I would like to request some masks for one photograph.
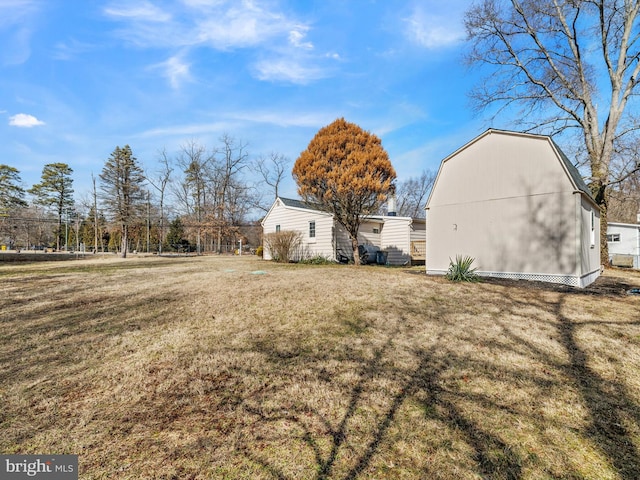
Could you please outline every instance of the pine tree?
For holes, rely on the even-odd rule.
[[[66,163],[53,163],[45,165],[43,169],[40,183],[34,185],[28,192],[35,197],[35,203],[49,208],[53,209],[57,217],[58,222],[56,247],[60,250],[61,239],[63,235],[62,224],[62,217],[74,207],[73,190],[73,179],[70,177],[73,171]]]
[[[102,196],[103,201],[114,221],[119,225],[121,237],[121,256],[125,259],[128,251],[128,236],[129,228],[136,216],[141,202],[144,198],[145,192],[142,187],[146,179],[129,145],[126,145],[122,148],[116,147],[106,162],[100,175]]]
[[[0,217],[7,216],[12,208],[19,207],[26,207],[27,205],[24,200],[25,190],[20,186],[21,182],[19,172],[16,168],[6,165],[0,163]]]

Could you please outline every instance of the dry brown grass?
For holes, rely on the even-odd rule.
[[[420,269],[369,267],[276,265],[249,257],[100,259],[50,264],[0,265],[0,453],[79,453],[81,479],[202,478],[292,479],[413,478],[446,479],[511,478],[640,479],[640,298],[624,295],[625,288],[640,285],[639,273],[612,271],[585,292],[522,282],[449,283],[443,278],[427,278]]]

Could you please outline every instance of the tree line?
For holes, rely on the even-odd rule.
[[[100,174],[92,176],[91,191],[77,197],[73,187],[73,169],[66,163],[52,163],[44,166],[40,182],[25,189],[18,169],[0,163],[0,244],[10,249],[43,249],[117,252],[125,256],[132,251],[161,253],[166,252],[226,253],[236,250],[241,245],[258,247],[261,243],[260,220],[280,193],[282,184],[291,173],[292,162],[285,156],[277,152],[251,157],[245,143],[225,133],[213,149],[194,141],[184,142],[174,154],[161,149],[150,168],[145,170],[129,145],[117,146],[105,161]],[[424,216],[424,205],[435,175],[427,170],[397,185],[398,215]]]

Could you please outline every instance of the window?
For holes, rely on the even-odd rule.
[[[310,221],[309,224],[309,237],[311,238],[315,238],[316,236],[316,226],[315,221]]]
[[[620,242],[620,235],[619,233],[616,233],[612,234],[607,234],[607,242]]]
[[[380,229],[378,228],[373,228],[373,232],[374,234],[378,234],[380,233]]]
[[[276,232],[280,232],[280,225],[276,225],[275,230]]]

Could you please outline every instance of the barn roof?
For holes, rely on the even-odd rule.
[[[534,137],[546,139],[551,145],[553,149],[557,154],[563,165],[565,170],[575,187],[582,193],[592,202],[597,205],[591,191],[582,177],[577,167],[573,164],[562,150],[550,136],[537,134],[519,132],[490,128],[467,143],[443,159],[440,168],[442,168],[442,164],[458,154],[460,152],[484,137],[493,133],[498,134],[518,136],[529,137]],[[427,203],[428,207],[434,188],[432,188]]]
[[[547,136],[558,153],[566,168],[570,176],[574,182],[578,189],[585,193],[589,198],[595,202],[595,200],[590,189],[589,188],[577,168],[569,159],[556,143],[554,140]]]

